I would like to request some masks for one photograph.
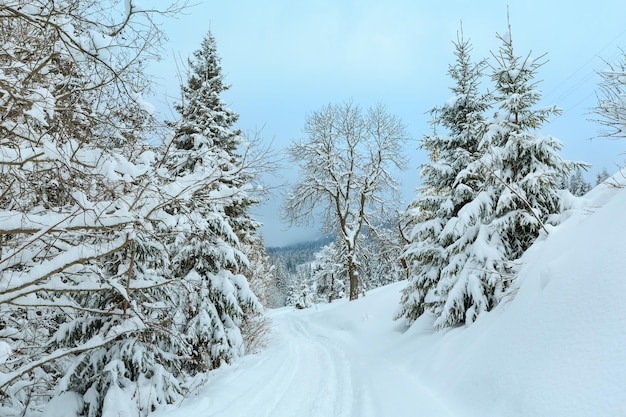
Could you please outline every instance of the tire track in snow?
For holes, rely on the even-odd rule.
[[[352,416],[353,400],[351,369],[350,363],[347,358],[346,352],[338,347],[332,340],[325,336],[318,334],[312,334],[310,323],[305,323],[302,319],[290,323],[295,334],[299,335],[302,339],[306,339],[309,345],[317,345],[317,352],[319,360],[317,363],[323,377],[318,385],[317,395],[309,396],[313,401],[312,409],[316,413],[313,415],[327,416],[348,417]],[[308,363],[308,368],[316,365]]]
[[[243,363],[215,376],[209,383],[206,399],[196,406],[198,411],[189,411],[183,415],[214,417],[252,416],[257,417],[352,417],[352,399],[351,370],[345,352],[332,343],[330,339],[311,333],[310,325],[300,318],[290,317],[286,318],[276,317],[270,348],[262,354],[246,358]]]
[[[430,389],[426,383],[417,375],[407,370],[406,363],[406,355],[394,356],[393,344],[388,342],[380,342],[390,335],[384,333],[378,334],[374,331],[364,333],[357,329],[361,324],[347,322],[338,326],[326,317],[321,320],[311,314],[311,319],[306,324],[307,329],[312,329],[318,339],[327,340],[338,350],[342,352],[345,359],[351,369],[350,377],[352,386],[352,409],[350,417],[378,417],[382,416],[407,417],[460,417],[459,410],[453,410],[439,394]],[[366,314],[365,319],[369,320],[370,316]]]
[[[276,406],[274,399],[283,397],[295,377],[297,370],[293,363],[297,363],[299,353],[297,345],[294,340],[281,338],[281,342],[271,356],[263,355],[258,355],[259,361],[250,368],[246,368],[220,380],[216,380],[211,384],[217,387],[213,403],[205,415],[209,417],[228,417],[237,415],[248,416],[269,417]],[[283,358],[277,361],[276,358]]]
[[[180,408],[159,415],[163,417],[368,417],[395,416],[446,417],[456,415],[449,411],[443,402],[416,376],[404,369],[403,362],[380,349],[380,344],[374,339],[357,336],[350,330],[346,331],[330,328],[325,321],[318,322],[314,312],[300,313],[274,315],[271,342],[266,350],[260,354],[242,358],[232,366],[217,371],[210,377],[204,394]]]
[[[311,334],[308,325],[300,319],[291,319],[282,323],[285,338],[296,346],[297,358],[291,364],[296,368],[287,390],[278,395],[274,394],[275,401],[267,412],[266,416],[321,416],[349,417],[351,406],[351,386],[349,365],[344,356],[343,352],[332,345],[328,339],[320,338]]]

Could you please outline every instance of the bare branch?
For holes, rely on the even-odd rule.
[[[402,169],[406,164],[406,158],[402,153],[402,143],[408,139],[404,126],[396,116],[389,115],[383,106],[379,105],[364,114],[358,106],[350,102],[339,105],[328,105],[306,117],[304,130],[309,140],[294,144],[288,149],[292,160],[300,164],[303,177],[300,182],[294,185],[286,200],[285,211],[287,219],[294,223],[310,219],[317,207],[324,208],[326,228],[338,230],[347,248],[347,269],[351,284],[350,299],[358,297],[358,277],[356,273],[356,247],[363,226],[376,227],[375,217],[383,212],[388,203],[383,196],[396,188],[396,183],[388,168],[392,166]]]

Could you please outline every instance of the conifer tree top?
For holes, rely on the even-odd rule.
[[[216,47],[216,42],[213,34],[209,31],[201,43],[201,47],[193,53],[193,57],[188,60],[187,82],[182,87],[182,102],[175,107],[182,117],[177,130],[177,146],[182,149],[198,149],[201,143],[208,141],[210,147],[215,145],[232,155],[240,141],[240,131],[234,128],[234,124],[238,121],[238,114],[228,108],[222,97],[222,93],[231,87],[223,82],[222,69]]]
[[[497,38],[502,42],[497,53],[492,53],[495,62],[492,66],[492,79],[495,84],[496,91],[494,97],[499,107],[498,111],[504,122],[509,122],[509,128],[519,132],[529,129],[536,129],[546,122],[551,115],[559,114],[560,110],[554,106],[538,109],[530,109],[541,100],[541,93],[536,88],[535,76],[538,69],[545,64],[546,53],[534,58],[530,52],[523,58],[515,53],[512,37],[511,27],[507,17],[507,24],[508,30],[502,35],[497,33]]]

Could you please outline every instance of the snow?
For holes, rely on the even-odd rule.
[[[137,93],[135,93],[134,95],[133,93],[133,98],[140,107],[140,108],[148,113],[148,114],[153,115],[156,113],[156,109],[154,105],[145,99],[144,98],[141,94]]]
[[[12,353],[12,349],[10,345],[6,342],[2,340],[0,340],[0,365],[1,365],[6,362],[11,355]]]
[[[104,400],[103,408],[104,412],[103,417],[134,417],[140,415],[139,411],[135,402],[132,398],[132,396],[127,395],[115,382],[108,390]]]
[[[341,300],[304,310],[285,308],[269,311],[274,326],[268,348],[259,354],[242,358],[234,364],[214,371],[203,389],[182,403],[156,411],[156,417],[253,416],[454,416],[458,417],[509,416],[593,417],[626,415],[626,281],[623,276],[626,266],[622,243],[626,225],[623,209],[626,204],[626,189],[601,184],[585,196],[586,204],[580,207],[560,226],[551,228],[549,236],[540,238],[524,255],[518,276],[516,297],[509,297],[493,311],[479,316],[475,324],[433,333],[431,318],[421,317],[408,329],[392,319],[398,305],[403,282],[374,290],[355,302]]]
[[[23,112],[32,117],[44,126],[48,126],[46,116],[52,118],[54,114],[55,102],[54,96],[45,88],[38,88],[31,91],[31,93],[27,98],[32,104],[31,108]]]
[[[66,392],[54,398],[49,402],[41,416],[42,417],[75,417],[79,416],[84,404],[82,396],[76,393]]]
[[[260,354],[246,357],[234,365],[215,371],[202,392],[179,407],[173,406],[157,412],[154,416],[285,416],[377,416],[384,415],[405,416],[414,415],[414,409],[404,409],[407,400],[416,401],[427,416],[443,416],[454,415],[415,376],[403,371],[402,359],[383,354],[387,343],[380,343],[402,335],[392,319],[395,306],[399,301],[399,284],[382,291],[372,291],[372,295],[350,304],[345,300],[305,310],[294,310],[292,306],[270,312],[274,325],[271,342],[267,350]],[[376,311],[382,303],[387,307],[381,312]]]

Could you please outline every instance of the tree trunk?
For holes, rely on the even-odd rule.
[[[347,238],[348,234],[344,234],[345,241],[347,252],[346,261],[347,271],[349,283],[349,299],[350,301],[358,299],[358,281],[359,277],[358,274],[357,265],[355,261],[356,250],[355,243],[356,238],[356,234],[352,234],[352,240]]]
[[[358,273],[355,265],[352,259],[351,259],[348,265],[348,273],[350,289],[349,298],[350,301],[358,299],[359,294],[358,293]]]

